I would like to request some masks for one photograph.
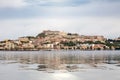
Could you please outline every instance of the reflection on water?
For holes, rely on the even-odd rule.
[[[56,63],[65,64],[72,64],[87,63],[92,63],[94,61],[96,62],[94,63],[105,62],[112,60],[116,61],[120,61],[120,51],[20,51],[22,52],[16,51],[1,51],[0,54],[0,60],[14,60],[18,61],[22,63],[33,63],[46,64],[53,63],[58,64]]]
[[[17,51],[1,51],[0,54],[0,59],[3,60],[12,60],[22,63],[31,64],[35,64],[35,63],[39,64],[43,64],[38,67],[42,70],[41,68],[45,68],[58,69],[62,69],[64,68],[73,69],[78,67],[74,65],[75,66],[63,66],[63,64],[91,64],[94,66],[96,65],[94,64],[103,63],[107,63],[111,64],[116,63],[120,63],[120,52],[118,51],[19,51],[21,52]]]
[[[102,80],[120,80],[119,73],[120,75],[120,66],[119,68],[120,62],[120,51],[20,51],[22,52],[16,51],[1,51],[0,54],[0,80],[97,80],[95,79]]]

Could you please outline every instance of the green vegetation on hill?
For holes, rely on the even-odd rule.
[[[36,37],[32,36],[21,37],[16,40],[8,40],[0,41],[0,50],[32,50],[49,49],[72,49],[89,50],[120,50],[120,38],[116,39],[107,39],[103,37],[105,36],[90,36],[80,35],[76,33],[67,33],[58,31],[54,31],[46,30],[41,33],[39,33]]]

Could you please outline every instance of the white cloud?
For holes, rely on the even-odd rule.
[[[119,12],[120,3],[118,2],[111,3],[103,2],[105,3],[99,1],[91,0],[91,3],[86,4],[77,6],[63,6],[65,7],[59,6],[35,6],[33,9],[33,6],[29,6],[26,8],[22,10],[21,8],[20,11],[16,9],[12,13],[12,10],[10,15],[9,11],[7,12],[3,12],[3,14],[0,14],[1,18],[3,16],[5,16],[5,18],[3,17],[4,20],[1,19],[0,22],[0,40],[8,38],[16,38],[21,36],[32,35],[36,35],[43,30],[48,29],[52,30],[56,30],[68,32],[76,32],[82,35],[105,35],[105,36],[114,38],[119,36],[120,28],[120,23],[119,25],[120,19],[120,10]],[[17,7],[21,7],[30,4],[29,2],[25,2],[22,0],[8,0],[10,1],[4,0],[0,0],[0,7],[12,7],[16,8]],[[42,3],[40,4],[45,4],[48,2],[59,3],[67,1],[68,0],[35,0]],[[32,1],[31,4],[33,4]],[[8,12],[9,14],[7,14]],[[26,17],[27,16],[29,17]],[[36,17],[38,18],[35,18]]]
[[[67,3],[69,4],[69,0],[26,0],[26,1],[29,5],[36,6],[62,6]]]
[[[63,6],[64,5],[69,6],[67,5],[71,6],[70,5],[72,6],[73,2],[75,5],[81,5],[83,1],[84,3],[84,0],[79,1],[75,0],[74,1],[70,0],[0,0],[0,9],[2,7],[3,8],[10,7],[17,8],[15,7],[20,7],[28,5],[33,5],[31,6],[35,5],[33,6],[41,5],[45,5],[46,6],[51,4],[52,2],[52,5],[57,5],[55,6],[59,5]],[[108,2],[110,1],[108,0],[85,0],[86,2],[93,3],[97,3],[101,4],[102,3],[103,5],[104,2]],[[116,3],[118,0],[115,0]],[[112,0],[110,0],[111,3]]]
[[[85,5],[73,6],[67,6],[63,7],[59,6],[55,7],[54,6],[46,7],[42,7],[46,13],[44,14],[49,13],[47,14],[54,17],[55,16],[116,16],[114,17],[118,16],[117,17],[119,16],[120,18],[120,10],[119,12],[120,3],[116,2],[112,3],[108,3],[104,2],[106,3],[99,2],[101,3],[97,2],[92,2],[90,3]]]
[[[57,17],[55,18],[40,18],[26,19],[6,20],[0,21],[1,27],[2,25],[0,32],[0,37],[1,35],[0,39],[12,38],[16,38],[22,36],[33,35],[35,36],[43,30],[48,30],[48,29],[52,30],[56,30],[68,32],[76,32],[82,35],[103,35],[109,37],[114,38],[119,36],[120,28],[120,23],[119,25],[120,20],[119,18],[101,17],[86,17],[70,18],[63,18]]]
[[[69,0],[44,0],[42,1],[54,2],[65,2]]]
[[[23,0],[0,0],[0,8],[11,8],[12,7],[13,8],[22,7],[28,4]]]

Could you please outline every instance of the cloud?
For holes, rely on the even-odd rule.
[[[0,8],[19,8],[25,6],[62,6],[60,7],[69,6],[79,6],[84,4],[96,2],[97,3],[101,3],[99,2],[103,3],[108,2],[106,3],[111,2],[120,2],[120,0],[0,0]]]
[[[8,0],[10,1],[4,0],[0,0],[0,40],[8,38],[12,38],[14,39],[21,36],[32,35],[36,35],[43,30],[48,29],[52,30],[56,30],[68,32],[76,32],[80,34],[91,35],[104,35],[108,37],[119,37],[120,27],[119,21],[120,23],[120,13],[119,9],[120,5],[120,0]]]
[[[74,6],[63,6],[65,7],[57,6],[28,6],[23,8],[17,9],[19,8],[9,9],[10,8],[4,9],[0,9],[0,19],[8,19],[13,18],[11,19],[16,18],[14,19],[19,18],[27,18],[42,17],[59,17],[57,16],[62,17],[75,17],[90,16],[88,17],[93,16],[93,17],[95,16],[99,16],[104,17],[108,16],[112,17],[110,16],[116,17],[120,17],[120,9],[119,11],[120,3],[118,2],[111,3],[107,2],[109,3],[105,2],[106,3],[96,2],[95,1],[84,5]]]
[[[109,3],[113,2],[111,3],[116,2],[120,2],[120,0],[26,0],[26,2],[33,6],[59,6],[63,7],[68,6],[78,6],[91,3],[101,3],[99,4],[104,3]]]
[[[92,1],[103,2],[120,2],[120,0],[89,0]]]
[[[101,17],[86,17],[70,18],[66,18],[56,17],[54,18],[41,18],[25,19],[18,19],[8,20],[4,20],[0,21],[1,27],[0,36],[0,40],[4,39],[9,38],[15,39],[21,36],[27,36],[31,35],[36,36],[36,35],[44,30],[56,30],[68,32],[79,33],[81,35],[104,35],[106,37],[111,38],[115,38],[119,36],[120,28],[120,23],[119,25],[120,20],[119,18]]]
[[[27,3],[23,0],[0,0],[0,8],[17,8],[25,6]]]
[[[38,5],[36,6],[62,6],[60,7],[69,6],[75,6],[81,4],[90,2],[90,0],[26,0],[26,3],[27,1],[30,5],[34,6]]]

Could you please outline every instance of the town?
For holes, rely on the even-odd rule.
[[[58,31],[44,30],[44,31],[37,35],[36,37],[32,36],[19,37],[17,40],[8,40],[0,41],[0,50],[2,50],[19,51],[19,50],[21,51],[34,50],[32,51],[41,50],[120,50],[120,37],[119,37],[115,39],[108,39],[103,36],[97,36],[99,35],[93,36],[80,35],[76,33],[69,33]]]

